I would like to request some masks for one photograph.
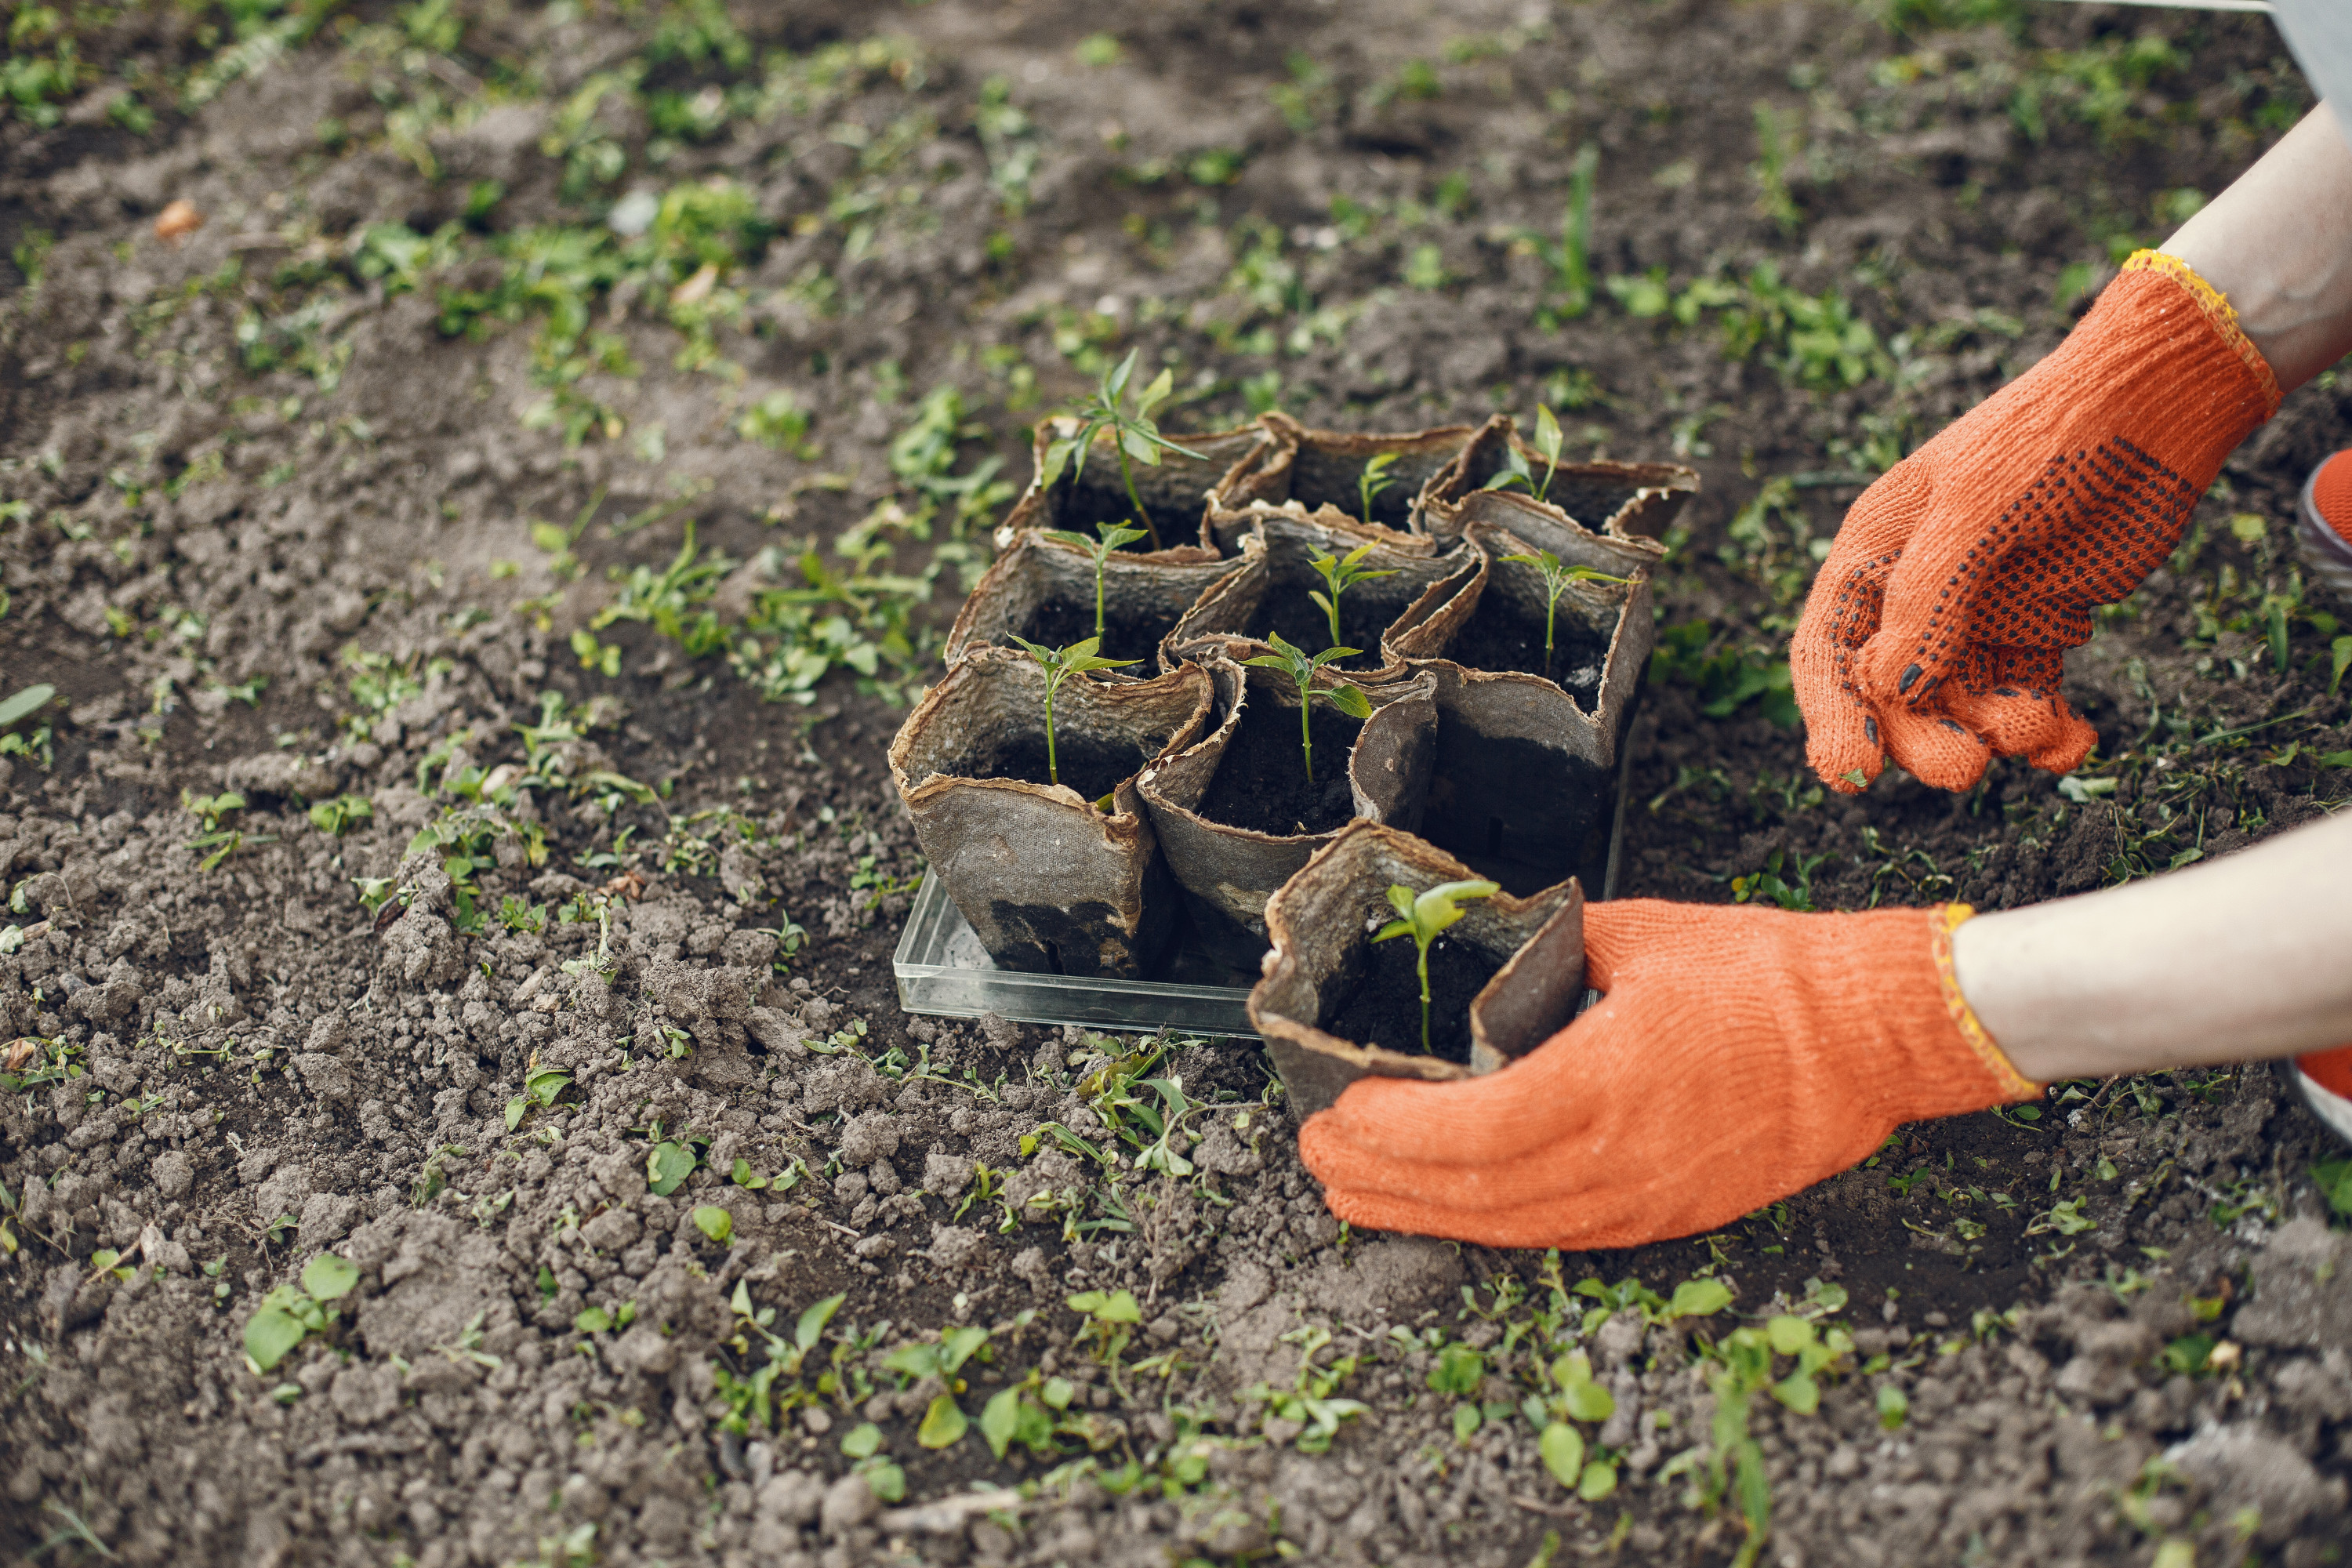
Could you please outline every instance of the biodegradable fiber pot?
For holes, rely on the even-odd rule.
[[[1539,505],[1597,533],[1616,537],[1659,538],[1700,486],[1697,471],[1677,464],[1593,461],[1559,464]],[[1546,458],[1518,436],[1508,415],[1492,417],[1431,480],[1418,500],[1414,522],[1442,542],[1449,542],[1462,534],[1461,506],[1506,468],[1506,455],[1515,449],[1538,485],[1544,482]]]
[[[1153,757],[1197,739],[1212,713],[1212,685],[1206,671],[1189,666],[1147,682],[1109,682],[1077,677],[1064,682],[1055,700],[1055,723],[1063,784],[1046,783],[1043,671],[1024,654],[981,647],[957,665],[909,715],[889,748],[888,763],[927,859],[996,963],[1011,970],[1138,978],[1155,958],[1173,920],[1174,895],[1135,788],[1135,776]],[[1108,813],[1092,803],[1108,796]]]
[[[1159,556],[1193,561],[1220,552],[1207,546],[1204,526],[1211,491],[1221,487],[1236,469],[1258,459],[1274,446],[1275,436],[1260,425],[1230,430],[1165,437],[1199,457],[1160,449],[1157,464],[1131,463],[1136,491],[1160,539]],[[1098,435],[1079,475],[1068,465],[1051,486],[1041,483],[1048,447],[1055,441],[1074,437],[1079,426],[1066,416],[1041,422],[1034,436],[1032,481],[995,534],[1001,551],[1024,531],[1064,529],[1092,537],[1098,523],[1132,523],[1134,510],[1121,476],[1118,455],[1108,434]],[[1152,553],[1149,539],[1129,546],[1129,553]]]
[[[1382,635],[1434,584],[1475,568],[1475,558],[1466,550],[1444,557],[1392,550],[1355,526],[1338,521],[1317,521],[1262,510],[1255,514],[1255,532],[1244,540],[1241,565],[1209,587],[1164,642],[1163,663],[1192,655],[1223,654],[1239,662],[1271,650],[1269,633],[1279,631],[1286,640],[1313,655],[1333,647],[1325,610],[1309,596],[1326,586],[1312,560],[1318,551],[1343,558],[1369,542],[1372,547],[1360,566],[1391,574],[1357,582],[1340,595],[1341,644],[1361,651],[1335,667],[1360,683],[1394,678],[1399,672],[1382,654]]]
[[[1057,648],[1094,636],[1097,587],[1094,563],[1082,552],[1039,533],[1024,533],[988,570],[963,606],[947,639],[946,658],[951,665],[975,646],[1015,647],[1013,636]],[[1151,676],[1161,639],[1210,586],[1241,564],[1239,558],[1217,558],[1202,551],[1168,551],[1143,557],[1116,551],[1105,560],[1101,584],[1105,628],[1101,657],[1143,661],[1122,676]],[[1171,558],[1196,554],[1197,560]]]
[[[1351,434],[1308,429],[1277,410],[1260,417],[1270,440],[1234,466],[1209,496],[1207,541],[1226,552],[1236,549],[1260,514],[1267,510],[1328,523],[1327,508],[1391,549],[1411,554],[1430,552],[1417,517],[1420,496],[1433,479],[1454,467],[1474,427],[1447,426],[1401,434]],[[1367,465],[1385,455],[1391,459],[1367,517],[1360,491]]]
[[[1469,868],[1412,836],[1366,821],[1347,827],[1276,893],[1265,911],[1271,947],[1248,1002],[1248,1016],[1268,1047],[1299,1118],[1328,1107],[1350,1083],[1369,1075],[1450,1081],[1491,1072],[1537,1047],[1573,1019],[1584,992],[1581,889],[1571,880],[1520,899],[1506,893],[1463,904],[1464,917],[1439,939],[1495,971],[1468,1004],[1469,1060],[1456,1061],[1348,1038],[1333,1031],[1381,962],[1412,962],[1412,940],[1403,936],[1376,946],[1371,938],[1393,915],[1385,892],[1394,883],[1420,890],[1474,875]]]
[[[1244,792],[1265,793],[1266,779],[1237,777],[1244,769],[1286,781],[1303,774],[1297,688],[1282,670],[1244,667],[1218,657],[1206,664],[1216,688],[1219,720],[1202,739],[1152,763],[1139,780],[1139,794],[1204,949],[1234,969],[1255,969],[1265,950],[1265,907],[1270,896],[1346,825],[1313,833],[1284,833],[1236,826],[1210,815]],[[1334,733],[1353,732],[1353,745],[1335,755],[1317,746],[1317,779],[1345,786],[1351,816],[1410,830],[1418,825],[1437,728],[1430,677],[1389,685],[1360,688],[1374,709],[1369,719],[1354,721],[1319,700],[1312,711],[1318,726]],[[1340,680],[1326,672],[1317,678],[1317,689],[1328,690]]]
[[[1575,875],[1598,887],[1605,874],[1621,753],[1654,641],[1650,571],[1664,551],[1651,541],[1602,538],[1522,496],[1486,491],[1466,500],[1460,515],[1479,565],[1450,597],[1426,596],[1390,636],[1388,651],[1412,670],[1430,673],[1439,718],[1436,755],[1420,834],[1512,889],[1522,892]],[[1628,582],[1571,581],[1560,596],[1556,679],[1540,674],[1545,586],[1539,569],[1503,558],[1541,551]]]

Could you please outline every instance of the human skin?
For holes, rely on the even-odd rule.
[[[2340,893],[2352,875],[2352,817],[2335,819],[2214,863],[2118,889],[1969,920],[1953,936],[1956,980],[1980,1021],[2023,1075],[2039,1082],[2296,1055],[2352,1043],[2352,907]],[[2163,245],[2223,293],[2284,389],[2292,390],[2352,352],[2352,149],[2329,107],[2322,104]]]

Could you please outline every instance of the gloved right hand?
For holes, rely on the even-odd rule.
[[[2175,257],[2137,252],[2059,348],[1883,476],[1853,504],[1811,589],[1790,650],[1796,698],[1808,723],[1808,759],[1832,789],[1858,792],[1892,759],[1924,782],[1952,791],[1972,786],[1992,753],[2026,756],[2034,765],[2063,773],[2080,764],[2096,736],[2060,696],[2064,650],[2090,639],[2092,607],[2123,599],[2168,554],[2227,454],[2278,407],[2277,380],[2221,295]]]

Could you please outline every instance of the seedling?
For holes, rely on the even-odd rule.
[[[1505,468],[1490,479],[1484,488],[1491,490],[1507,489],[1515,484],[1524,488],[1539,501],[1546,500],[1549,485],[1557,472],[1565,437],[1558,420],[1548,406],[1538,406],[1535,444],[1546,461],[1540,483],[1537,479],[1517,446],[1506,447]]]
[[[1155,551],[1163,547],[1157,528],[1137,493],[1132,474],[1132,462],[1158,467],[1162,450],[1205,461],[1205,457],[1163,437],[1150,414],[1172,391],[1172,372],[1165,369],[1138,395],[1132,410],[1126,405],[1126,394],[1140,352],[1132,349],[1123,360],[1105,374],[1094,396],[1075,412],[1079,426],[1075,436],[1049,444],[1040,479],[1048,488],[1057,480],[1065,465],[1070,466],[1074,484],[1081,474],[1097,436],[1108,431],[1119,460],[1121,476],[1137,521],[1141,523]]]
[[[299,1286],[282,1285],[269,1292],[245,1326],[244,1345],[249,1368],[257,1377],[270,1371],[310,1334],[325,1334],[336,1321],[340,1310],[329,1304],[350,1293],[358,1282],[359,1269],[332,1253],[322,1253],[303,1270]]]
[[[1283,670],[1292,678],[1299,697],[1302,752],[1307,781],[1312,784],[1311,709],[1314,699],[1320,697],[1349,716],[1360,720],[1370,718],[1370,705],[1360,689],[1347,683],[1318,690],[1313,684],[1314,674],[1326,664],[1358,653],[1356,648],[1337,646],[1311,657],[1274,632],[1269,635],[1275,653],[1257,656],[1246,660],[1247,665]]]
[[[1368,461],[1360,478],[1360,498],[1361,517],[1367,527],[1374,526],[1372,516],[1372,503],[1375,498],[1392,487],[1397,481],[1387,473],[1398,458],[1398,453],[1389,452],[1377,455]]]
[[[1309,590],[1309,597],[1326,611],[1331,640],[1335,647],[1341,640],[1339,605],[1342,595],[1353,584],[1397,574],[1394,570],[1378,570],[1365,567],[1360,563],[1373,547],[1369,542],[1341,557],[1318,548],[1310,549],[1310,563],[1324,581],[1328,591]]]
[[[1409,934],[1416,943],[1422,1022],[1422,1041],[1424,1053],[1430,1050],[1429,1018],[1431,997],[1428,972],[1428,952],[1436,937],[1467,913],[1459,906],[1467,900],[1489,898],[1501,890],[1496,882],[1481,879],[1462,879],[1440,884],[1416,895],[1409,886],[1392,883],[1387,889],[1387,900],[1402,917],[1382,928],[1372,940],[1377,942]]]
[[[1045,679],[1044,710],[1049,767],[1049,783],[1059,784],[1053,707],[1055,694],[1069,677],[1139,662],[1134,659],[1108,659],[1097,657],[1098,638],[1087,638],[1062,649],[1050,649],[1014,636],[1015,639],[1042,670]]]
[[[1045,536],[1077,550],[1087,556],[1093,565],[1095,592],[1095,639],[1098,645],[1106,631],[1104,578],[1108,557],[1126,544],[1147,536],[1145,531],[1110,523],[1097,524],[1098,542],[1073,531],[1051,531]]]
[[[1545,551],[1503,556],[1504,561],[1537,567],[1545,581],[1547,604],[1544,676],[1549,679],[1555,643],[1556,607],[1569,583],[1575,581],[1602,581],[1623,584],[1629,579],[1609,574],[1586,566],[1565,566],[1552,552]]]

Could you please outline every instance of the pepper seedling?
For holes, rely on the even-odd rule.
[[[1601,581],[1622,584],[1630,579],[1605,574],[1591,567],[1564,565],[1554,552],[1540,550],[1530,553],[1518,553],[1501,557],[1504,561],[1535,566],[1544,578],[1547,598],[1546,632],[1544,676],[1550,678],[1557,605],[1568,584],[1573,581]]]
[[[1072,676],[1138,663],[1136,659],[1109,659],[1097,657],[1098,639],[1090,637],[1059,649],[1048,648],[1015,636],[1015,639],[1043,672],[1045,679],[1044,712],[1047,744],[1050,784],[1059,785],[1053,704],[1060,687]]]
[[[1162,548],[1161,537],[1135,489],[1131,462],[1158,467],[1162,450],[1205,461],[1204,456],[1167,439],[1160,434],[1150,412],[1172,392],[1172,372],[1166,369],[1138,395],[1133,409],[1127,407],[1126,394],[1140,352],[1134,350],[1105,374],[1094,395],[1074,412],[1079,426],[1075,435],[1048,444],[1040,481],[1050,488],[1068,464],[1076,483],[1097,435],[1109,431],[1129,499],[1155,551]]]
[[[1360,478],[1360,498],[1362,520],[1368,528],[1374,526],[1371,512],[1373,500],[1398,482],[1387,473],[1399,458],[1396,452],[1378,454],[1368,461]]]
[[[1106,632],[1104,583],[1108,556],[1131,542],[1147,537],[1146,531],[1111,523],[1097,524],[1099,542],[1074,531],[1059,530],[1046,531],[1045,537],[1076,550],[1087,556],[1093,565],[1095,597],[1095,639],[1099,644]]]
[[[1313,783],[1310,721],[1312,702],[1318,696],[1347,715],[1360,720],[1369,718],[1372,709],[1361,689],[1344,682],[1331,689],[1317,690],[1312,684],[1315,673],[1327,663],[1354,655],[1360,650],[1338,646],[1317,655],[1308,655],[1275,632],[1269,635],[1275,653],[1257,656],[1245,661],[1247,665],[1283,670],[1293,679],[1300,699],[1302,752],[1308,783]]]
[[[1539,501],[1546,500],[1549,485],[1559,467],[1565,438],[1558,420],[1548,407],[1538,406],[1535,445],[1545,459],[1545,471],[1538,484],[1526,459],[1516,446],[1507,446],[1504,468],[1490,479],[1483,488],[1491,490],[1506,489],[1515,484],[1522,486]]]
[[[1422,1042],[1424,1054],[1430,1050],[1429,1009],[1432,1001],[1428,972],[1428,952],[1436,937],[1467,913],[1459,906],[1467,900],[1489,898],[1500,890],[1497,883],[1481,879],[1466,879],[1443,883],[1417,894],[1408,885],[1391,884],[1387,889],[1387,900],[1402,917],[1383,927],[1372,939],[1376,943],[1409,934],[1416,943],[1422,1017]]]
[[[1339,605],[1344,592],[1356,584],[1397,574],[1395,570],[1376,570],[1360,565],[1373,545],[1369,542],[1341,557],[1318,547],[1310,548],[1310,563],[1324,581],[1328,591],[1309,590],[1309,597],[1326,612],[1332,643],[1336,648],[1341,640]]]

